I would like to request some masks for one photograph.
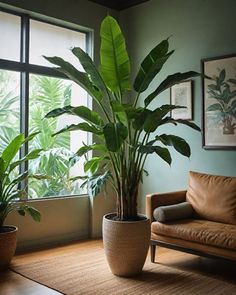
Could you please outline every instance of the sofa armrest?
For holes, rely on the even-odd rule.
[[[162,206],[171,205],[183,202],[187,201],[186,200],[186,190],[182,190],[184,191],[171,192],[158,194],[150,194],[146,196],[146,216],[150,219],[151,223],[154,219],[153,218],[153,212],[155,208]]]

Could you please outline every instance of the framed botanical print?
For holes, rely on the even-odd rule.
[[[170,94],[171,104],[173,105],[182,106],[186,108],[181,108],[175,109],[171,111],[171,117],[174,119],[179,119],[192,120],[192,92],[193,82],[192,80],[189,80],[176,84],[170,88]]]
[[[203,89],[203,147],[206,149],[236,149],[236,54],[227,56],[212,58],[202,60],[202,71],[205,76],[202,81]]]

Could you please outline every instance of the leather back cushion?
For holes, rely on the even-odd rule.
[[[198,216],[198,217],[213,221],[232,224],[236,224],[236,177],[229,177],[212,175],[199,173],[190,171],[189,182],[189,186],[187,191],[186,200],[191,203],[191,204]]]

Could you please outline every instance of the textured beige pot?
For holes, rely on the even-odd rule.
[[[11,260],[15,253],[16,248],[17,236],[17,231],[18,231],[17,227],[13,226],[4,226],[3,229],[4,230],[0,232],[0,270],[2,270],[8,267],[11,261]]]
[[[147,254],[149,246],[150,238],[150,220],[146,218],[144,220],[136,221],[115,221],[109,218],[110,216],[114,216],[114,214],[108,214],[103,217],[103,241],[106,257],[112,273],[116,275],[126,277],[135,275],[141,272],[146,259]]]

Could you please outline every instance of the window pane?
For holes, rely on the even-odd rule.
[[[20,130],[20,120],[19,116],[20,112],[20,101],[19,97],[20,89],[19,84],[20,86],[20,74],[16,72],[8,71],[4,70],[0,70],[0,155],[7,146],[13,139],[15,137],[19,134]],[[13,180],[17,176],[19,171],[17,166],[10,174],[10,179]],[[19,154],[17,154],[14,160],[18,160]]]
[[[20,74],[16,72],[8,71],[4,70],[0,70],[0,152],[2,152],[10,141],[19,134],[20,130],[20,120],[19,116],[20,112],[20,101],[19,97],[20,89]]]
[[[3,59],[18,61],[20,60],[20,42],[21,20],[19,16],[17,16],[2,12],[0,12],[0,45],[1,43],[0,50],[0,58]]]
[[[36,198],[80,194],[88,193],[86,190],[81,190],[79,186],[82,183],[76,182],[71,182],[69,179],[74,176],[83,175],[83,162],[69,161],[76,151],[81,147],[83,142],[87,143],[87,133],[78,131],[66,132],[53,137],[51,135],[67,125],[74,123],[76,124],[81,121],[77,117],[66,115],[57,118],[47,119],[44,118],[47,113],[55,108],[62,107],[66,105],[87,105],[87,95],[80,87],[68,80],[36,75],[30,75],[30,90],[29,113],[29,129],[30,133],[34,132],[38,130],[42,132],[30,143],[29,149],[37,148],[44,149],[41,153],[40,157],[29,164],[30,173],[37,174],[46,174],[52,178],[43,180],[30,179],[29,184],[29,197]]]
[[[80,67],[80,65],[77,58],[73,55],[69,49],[73,47],[80,47],[85,51],[85,44],[86,34],[67,29],[34,20],[30,20],[30,63],[39,65],[48,66],[53,66],[43,58],[43,55],[48,56],[59,56],[74,64],[76,67]]]

